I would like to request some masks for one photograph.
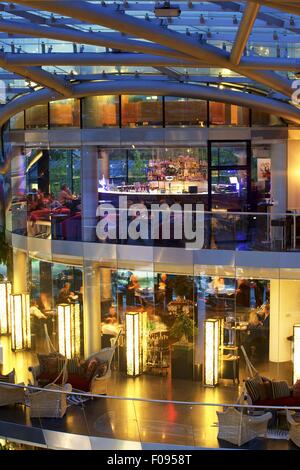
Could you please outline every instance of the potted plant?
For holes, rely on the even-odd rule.
[[[185,379],[189,380],[193,379],[193,344],[190,340],[195,333],[196,328],[194,320],[188,315],[182,312],[178,315],[170,329],[170,336],[178,341],[173,344],[171,361],[172,367],[172,378]]]
[[[189,343],[189,339],[192,338],[195,333],[195,323],[193,319],[184,313],[181,313],[175,320],[170,330],[170,333],[171,337],[178,341],[178,342],[182,344],[186,344]]]

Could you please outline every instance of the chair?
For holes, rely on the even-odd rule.
[[[25,403],[25,389],[21,387],[17,387],[12,384],[13,385],[7,385],[4,383],[0,383],[0,406],[5,406],[18,403],[23,404]],[[25,386],[24,382],[17,385],[24,386]]]
[[[36,392],[29,392],[28,397],[30,409],[30,418],[61,418],[65,415],[67,407],[67,393],[55,393],[58,391],[71,392],[73,387],[69,384],[65,384],[63,387],[53,384],[51,384],[44,387],[44,389]]]
[[[225,412],[217,412],[219,429],[218,438],[229,442],[239,447],[257,437],[266,435],[268,422],[272,418],[272,414],[269,412],[259,416],[253,416],[247,415],[233,407],[229,407]]]
[[[289,426],[289,438],[296,446],[300,447],[300,422],[296,422],[292,416],[290,410],[286,410],[287,422],[288,420]]]
[[[121,329],[115,339],[114,344],[112,347],[102,349],[101,351],[91,356],[89,359],[93,358],[97,358],[101,362],[107,362],[108,366],[107,365],[107,370],[104,376],[98,377],[96,374],[93,378],[90,385],[90,393],[96,394],[100,394],[107,395],[107,389],[108,383],[111,377],[111,366],[115,351],[121,334]]]

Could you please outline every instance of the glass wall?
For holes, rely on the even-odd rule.
[[[83,127],[86,128],[114,127],[119,127],[119,96],[109,95],[111,96],[103,96],[87,97],[82,100],[82,119]]]
[[[10,118],[10,129],[13,130],[23,130],[24,128],[24,112],[22,111]]]
[[[273,115],[271,115],[262,111],[256,109],[252,109],[252,126],[256,127],[281,126],[287,126],[287,124],[284,120],[277,116]]]
[[[162,97],[156,96],[121,96],[121,111],[122,127],[160,126],[164,125],[163,124],[163,114]]]
[[[45,325],[54,348],[58,351],[63,352],[60,348],[60,338],[63,337],[67,340],[69,334],[72,338],[77,335],[80,345],[77,351],[79,356],[83,356],[83,304],[82,269],[77,267],[62,264],[46,262],[34,259],[29,259],[30,299],[31,328],[32,348],[36,353],[48,353],[45,334]],[[79,322],[75,324],[77,330],[71,333],[66,329],[72,327],[72,324],[67,325],[59,322],[58,313],[58,306],[61,304],[78,305],[80,312]]]
[[[37,105],[32,107],[25,110],[25,123],[26,129],[39,129],[37,128],[47,129],[48,127],[48,104],[40,104],[42,105]]]
[[[88,128],[125,127],[160,127],[183,126],[206,127],[209,121],[209,126],[228,126],[232,127],[261,126],[286,126],[284,119],[254,109],[250,110],[241,106],[190,98],[127,95],[123,96],[107,95],[86,97],[80,100],[76,99],[67,99],[50,102],[49,107],[50,114],[49,119],[51,128],[78,127]],[[25,125],[26,129],[48,128],[48,104],[34,106],[25,111]],[[15,130],[24,129],[22,111],[10,119],[10,129]]]
[[[196,126],[203,127],[207,125],[207,102],[203,100],[192,99],[190,98],[165,97],[165,126]]]
[[[56,149],[28,148],[26,151],[26,166],[25,170],[26,180],[27,208],[27,219],[28,235],[41,238],[48,238],[74,240],[81,240],[81,157],[79,149]]]
[[[210,126],[249,126],[249,112],[248,108],[243,107],[235,105],[227,104],[228,103],[209,102],[209,106]]]
[[[64,100],[60,100],[49,103],[50,111],[50,127],[53,128],[69,127],[80,128],[80,100],[76,99],[66,99]]]

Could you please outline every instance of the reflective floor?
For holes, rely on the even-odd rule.
[[[172,380],[170,376],[165,377],[144,375],[133,379],[114,371],[108,389],[109,396],[124,397],[119,399],[97,398],[78,404],[70,404],[64,419],[30,419],[29,408],[21,405],[0,407],[0,436],[3,429],[12,433],[18,432],[20,437],[23,433],[27,436],[32,435],[35,443],[38,438],[37,434],[41,429],[45,429],[88,436],[103,437],[142,442],[162,443],[209,448],[234,447],[228,443],[217,439],[218,432],[216,410],[222,411],[222,407],[209,405],[225,403],[230,404],[235,403],[241,390],[241,386],[233,385],[230,381],[215,388],[204,388],[198,381]],[[30,376],[28,366],[36,364],[36,355],[30,352],[22,352],[12,353],[9,346],[8,338],[1,336],[1,343],[4,347],[4,374],[15,367],[17,375],[17,381],[27,383]],[[252,441],[242,447],[257,449],[282,449],[297,448],[287,440],[277,439],[267,439],[259,438]],[[166,403],[157,403],[141,401],[135,401],[129,398],[142,398],[162,400],[177,400],[191,402],[205,403],[206,405]],[[18,430],[7,423],[19,423]]]

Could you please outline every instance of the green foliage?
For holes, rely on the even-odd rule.
[[[173,339],[179,340],[184,337],[187,339],[192,338],[196,331],[195,324],[194,320],[187,315],[182,313],[176,319],[170,330],[170,334]]]
[[[4,230],[1,230],[0,233],[0,264],[8,265],[9,251],[9,246],[6,241],[5,237],[5,233]]]
[[[131,152],[131,157],[133,161],[133,163],[129,171],[129,178],[133,180],[133,182],[139,181],[142,182],[146,181],[146,170],[148,162],[148,160],[144,159],[142,156],[141,152],[137,150],[135,150]]]

